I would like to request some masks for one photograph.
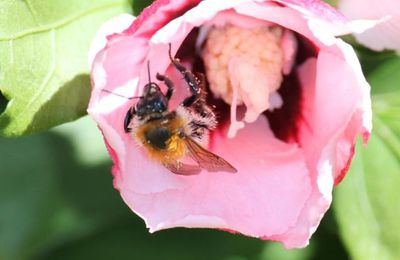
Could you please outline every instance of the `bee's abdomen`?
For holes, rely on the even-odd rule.
[[[171,137],[171,133],[169,129],[165,127],[157,127],[159,128],[155,128],[149,129],[146,133],[145,131],[145,136],[146,142],[155,148],[160,150],[164,150],[167,149],[167,142],[170,137]]]

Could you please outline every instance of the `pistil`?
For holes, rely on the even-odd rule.
[[[227,103],[231,105],[231,123],[228,134],[228,137],[232,138],[236,135],[237,131],[245,126],[245,123],[251,123],[257,120],[258,116],[268,109],[270,110],[281,107],[283,102],[277,91],[283,80],[283,75],[289,73],[293,62],[290,56],[294,55],[296,51],[296,46],[293,42],[293,37],[288,37],[290,32],[281,27],[275,25],[269,26],[260,26],[249,29],[227,24],[227,25],[211,28],[208,33],[206,43],[202,53],[208,80],[210,84],[210,88],[215,97],[223,99]],[[238,119],[237,106],[244,105],[246,110],[243,119]],[[290,41],[288,45],[288,38]]]

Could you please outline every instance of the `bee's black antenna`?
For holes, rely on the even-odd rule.
[[[169,51],[168,49],[169,56],[171,61],[175,59],[173,58],[172,55],[171,51],[172,47],[171,43],[167,44],[169,45]]]
[[[128,97],[125,96],[117,93],[115,93],[109,90],[105,89],[101,89],[101,91],[102,91],[118,96],[129,100],[138,98],[142,98],[142,96]]]
[[[148,82],[150,85],[151,81],[150,68],[150,60],[148,60],[147,63],[148,77]]]

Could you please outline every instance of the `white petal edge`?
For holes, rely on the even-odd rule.
[[[108,41],[106,36],[116,33],[120,33],[127,29],[133,22],[137,18],[129,14],[122,14],[112,18],[106,22],[100,27],[95,36],[92,42],[88,52],[88,60],[89,68],[91,68],[94,60],[97,54],[103,49],[104,49]]]

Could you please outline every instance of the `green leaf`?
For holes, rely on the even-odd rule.
[[[338,0],[324,0],[324,1],[332,6],[337,7],[338,5]]]
[[[142,0],[138,1],[133,1],[133,9],[134,15],[139,15],[142,10],[146,7],[150,5],[153,1],[154,0]]]
[[[388,146],[392,146],[396,145],[398,147],[395,153],[400,151],[400,146],[398,143],[398,138],[393,136],[400,134],[400,57],[395,57],[397,58],[391,59],[378,68],[370,75],[369,80],[372,86],[373,100],[373,109],[376,120],[380,127],[379,135],[387,142]]]
[[[392,59],[376,69],[369,77],[373,92],[374,129],[367,148],[357,144],[356,153],[350,171],[341,185],[336,189],[334,203],[336,214],[342,237],[353,259],[360,259],[364,260],[373,259],[400,259],[400,232],[400,224],[399,220],[400,212],[400,118],[400,59]]]
[[[100,25],[110,18],[118,14],[131,11],[130,0],[82,0],[60,1],[56,0],[16,1],[7,0],[0,3],[0,90],[2,94],[8,101],[6,109],[0,116],[0,134],[8,136],[16,136],[44,130],[56,125],[73,120],[85,114],[90,92],[90,85],[89,70],[87,62],[87,54],[89,46]]]
[[[388,57],[383,63],[381,60],[380,66],[375,69],[368,77],[368,82],[370,82],[372,89],[374,103],[378,97],[379,98],[378,94],[389,94],[394,96],[398,99],[399,98],[398,94],[400,93],[400,56],[391,56],[387,53]],[[384,99],[386,100],[386,96]]]
[[[391,51],[387,50],[378,52],[367,48],[357,42],[353,35],[349,35],[342,37],[354,47],[359,58],[361,62],[364,73],[368,75],[373,72],[377,69],[381,68],[381,65],[387,62],[387,61],[394,60],[399,58],[395,51]]]
[[[336,189],[334,202],[335,206],[336,214],[342,237],[350,253],[354,259],[366,260],[371,259],[399,259],[400,255],[400,250],[398,246],[400,243],[400,222],[398,221],[400,214],[400,206],[399,202],[400,196],[399,188],[400,182],[400,166],[399,159],[391,150],[382,138],[377,135],[373,134],[367,149],[363,149],[360,145],[357,148],[357,154],[353,161],[351,169],[348,175],[341,185]]]

